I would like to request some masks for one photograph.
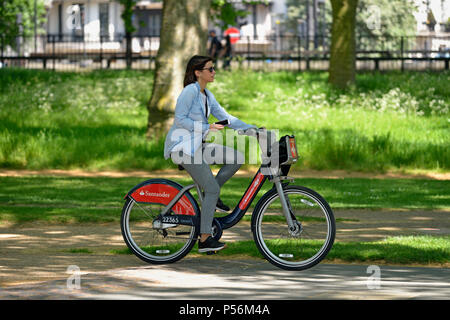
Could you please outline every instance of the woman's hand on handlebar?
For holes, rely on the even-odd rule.
[[[222,125],[213,123],[209,125],[210,130],[212,131],[216,131],[224,129],[224,125]]]

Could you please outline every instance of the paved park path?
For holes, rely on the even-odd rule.
[[[190,254],[175,264],[159,266],[146,264],[132,255],[114,254],[110,250],[125,248],[117,223],[100,224],[52,225],[30,223],[19,226],[0,226],[0,299],[206,299],[450,299],[450,269],[442,267],[375,266],[348,264],[321,264],[309,270],[298,272],[290,272],[279,269],[262,259],[251,259],[247,257],[223,257],[219,254],[211,257]],[[344,240],[348,239],[364,241],[380,239],[389,235],[412,234],[449,234],[448,212],[403,212],[354,210],[338,212],[341,217],[358,217],[358,222],[347,222],[347,226],[338,227],[337,239]],[[224,231],[223,241],[251,239],[250,227],[241,221],[236,227]]]
[[[299,272],[285,271],[277,268],[262,260],[250,260],[244,259],[234,260],[207,258],[186,258],[172,265],[156,266],[150,265],[131,268],[114,269],[103,272],[83,274],[78,278],[76,273],[64,279],[44,282],[39,284],[16,286],[0,289],[0,299],[144,299],[233,300],[326,299],[450,299],[450,269],[438,268],[352,265],[321,264],[308,270]]]
[[[111,250],[125,248],[118,223],[48,225],[40,221],[18,225],[0,224],[0,299],[210,299],[433,299],[450,299],[450,268],[441,267],[403,266],[340,264],[321,264],[309,270],[298,272],[280,270],[264,260],[245,257],[196,256],[191,254],[175,264],[160,266],[149,265],[130,255],[112,254]],[[447,211],[336,210],[336,218],[348,218],[337,229],[337,241],[368,241],[379,240],[389,236],[417,234],[445,235],[450,233],[450,222]],[[223,241],[251,239],[250,227],[244,222],[240,222],[236,227],[224,231]],[[2,171],[0,175],[15,175],[15,173]],[[33,173],[17,172],[19,176]]]

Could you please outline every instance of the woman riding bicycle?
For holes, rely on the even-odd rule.
[[[229,120],[229,127],[235,130],[244,130],[255,127],[246,123],[227,113],[215,99],[212,93],[206,89],[207,84],[214,81],[215,72],[212,58],[204,56],[195,55],[188,62],[184,79],[184,88],[178,98],[175,110],[174,122],[166,137],[164,151],[165,159],[171,158],[174,163],[182,166],[190,174],[193,179],[204,191],[201,213],[199,252],[217,251],[224,248],[225,244],[211,237],[215,209],[226,212],[230,210],[219,198],[221,188],[238,170],[244,162],[244,156],[238,151],[230,147],[204,142],[209,131],[223,130],[224,125],[207,123],[210,114],[221,120]],[[224,164],[215,177],[214,177],[210,168],[210,164]]]

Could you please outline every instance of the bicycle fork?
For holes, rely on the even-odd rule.
[[[281,180],[278,176],[273,179],[273,182],[280,198],[280,200],[282,207],[283,213],[285,217],[290,231],[293,232],[295,231],[297,227],[295,221],[294,223],[293,215],[291,212],[289,200],[288,200],[283,191]]]

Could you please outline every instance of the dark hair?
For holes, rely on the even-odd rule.
[[[188,85],[197,81],[197,78],[194,71],[203,69],[207,62],[212,61],[214,60],[211,57],[205,56],[196,55],[192,57],[191,58],[188,63],[187,66],[184,79],[184,88]]]

